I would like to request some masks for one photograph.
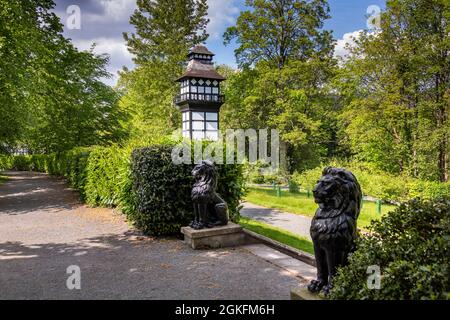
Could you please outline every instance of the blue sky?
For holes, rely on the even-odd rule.
[[[95,53],[108,53],[111,57],[108,69],[114,76],[104,81],[113,86],[117,80],[117,72],[123,65],[133,69],[132,57],[128,51],[122,37],[122,32],[133,32],[133,27],[129,23],[129,18],[136,7],[135,0],[55,0],[56,4],[55,11],[65,26],[65,35],[70,38],[77,47],[82,50],[89,49],[94,41],[96,45]],[[329,0],[332,18],[325,23],[325,29],[332,30],[337,43],[337,55],[345,54],[344,44],[351,41],[350,36],[356,35],[357,31],[367,28],[367,11],[370,6],[377,6],[382,9],[385,7],[385,0]],[[233,25],[240,12],[246,9],[244,0],[208,0],[209,8],[208,14],[211,21],[208,27],[210,37],[207,42],[209,49],[216,53],[216,62],[235,66],[234,45],[224,46],[222,36],[227,27]],[[80,9],[81,28],[70,30],[68,26],[73,12],[67,12],[71,5],[77,5]]]

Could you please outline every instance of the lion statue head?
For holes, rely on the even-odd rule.
[[[206,198],[212,193],[214,192],[217,186],[217,172],[213,163],[207,160],[203,160],[202,162],[196,165],[192,171],[192,174],[195,180],[194,186],[192,192],[192,199]]]
[[[315,201],[319,206],[319,214],[323,218],[329,218],[337,216],[343,213],[350,215],[353,219],[357,219],[361,208],[362,194],[360,186],[355,176],[350,172],[341,168],[327,167],[323,170],[321,178],[318,181],[313,191]]]
[[[209,161],[205,160],[196,165],[192,171],[193,176],[195,181],[191,192],[191,196],[194,207],[194,219],[189,225],[196,230],[200,229],[226,225],[229,219],[228,208],[226,203],[215,191],[217,187],[218,173],[213,163]]]

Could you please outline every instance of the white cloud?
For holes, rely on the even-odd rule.
[[[347,57],[349,53],[347,46],[351,47],[355,45],[355,39],[359,39],[361,32],[364,30],[359,30],[344,34],[344,35],[342,39],[338,39],[337,42],[335,49],[335,54],[334,52],[335,57],[339,57],[345,60],[346,60]]]
[[[210,21],[208,25],[207,30],[210,35],[210,40],[217,40],[221,38],[223,33],[225,32],[226,28],[234,24],[238,15],[240,11],[234,0],[208,0],[208,17]]]
[[[100,3],[103,9],[102,12],[86,12],[86,13],[82,11],[82,19],[85,19],[89,23],[95,23],[128,22],[129,18],[134,11],[137,7],[135,0],[101,0]]]
[[[128,21],[130,16],[137,7],[135,0],[102,0],[100,2],[104,9],[104,13],[101,15],[97,15],[97,19],[98,18],[105,22],[110,21]]]
[[[115,20],[128,20],[130,15],[134,10],[137,6],[136,5],[136,0],[101,0],[102,5],[104,6],[107,17],[111,17]]]
[[[129,52],[125,43],[122,38],[96,38],[91,40],[81,40],[81,39],[73,41],[74,45],[80,50],[89,50],[94,42],[95,44],[94,53],[99,54],[108,54],[110,57],[110,61],[108,67],[108,71],[113,74],[113,78],[106,82],[110,84],[115,84],[118,78],[117,72],[122,69],[123,66],[126,66],[131,69],[134,65],[132,61],[132,54]]]
[[[131,53],[127,49],[125,42],[121,39],[109,38],[97,38],[90,40],[77,40],[73,41],[76,47],[81,50],[89,50],[93,43],[95,43],[94,53],[101,54],[106,53],[112,55],[118,55],[122,57],[126,61],[131,61],[132,57]]]

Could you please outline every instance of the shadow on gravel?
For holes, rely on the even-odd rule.
[[[81,205],[79,202],[79,197],[77,192],[67,187],[66,182],[62,179],[49,178],[46,174],[31,172],[26,172],[6,171],[1,174],[8,176],[8,180],[0,187],[0,214],[16,215],[29,213],[33,211],[47,211],[60,212],[58,211],[73,209]]]
[[[179,240],[173,239],[157,239],[141,236],[132,231],[118,235],[109,235],[85,239],[73,244],[51,243],[28,245],[18,242],[0,243],[0,299],[288,299],[290,288],[297,286],[300,280],[281,269],[259,258],[240,248],[199,251],[192,250]],[[69,276],[67,268],[74,265],[79,266],[81,273],[81,290],[69,290],[65,284]]]

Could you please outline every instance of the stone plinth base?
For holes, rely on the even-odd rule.
[[[317,294],[312,293],[308,290],[306,286],[301,286],[303,287],[296,288],[291,290],[291,300],[322,300],[324,299]]]
[[[196,230],[190,227],[182,227],[181,231],[184,235],[184,242],[194,249],[198,249],[219,248],[236,246],[241,245],[245,243],[246,237],[242,230],[242,226],[229,222],[226,226],[217,227],[208,229]]]

